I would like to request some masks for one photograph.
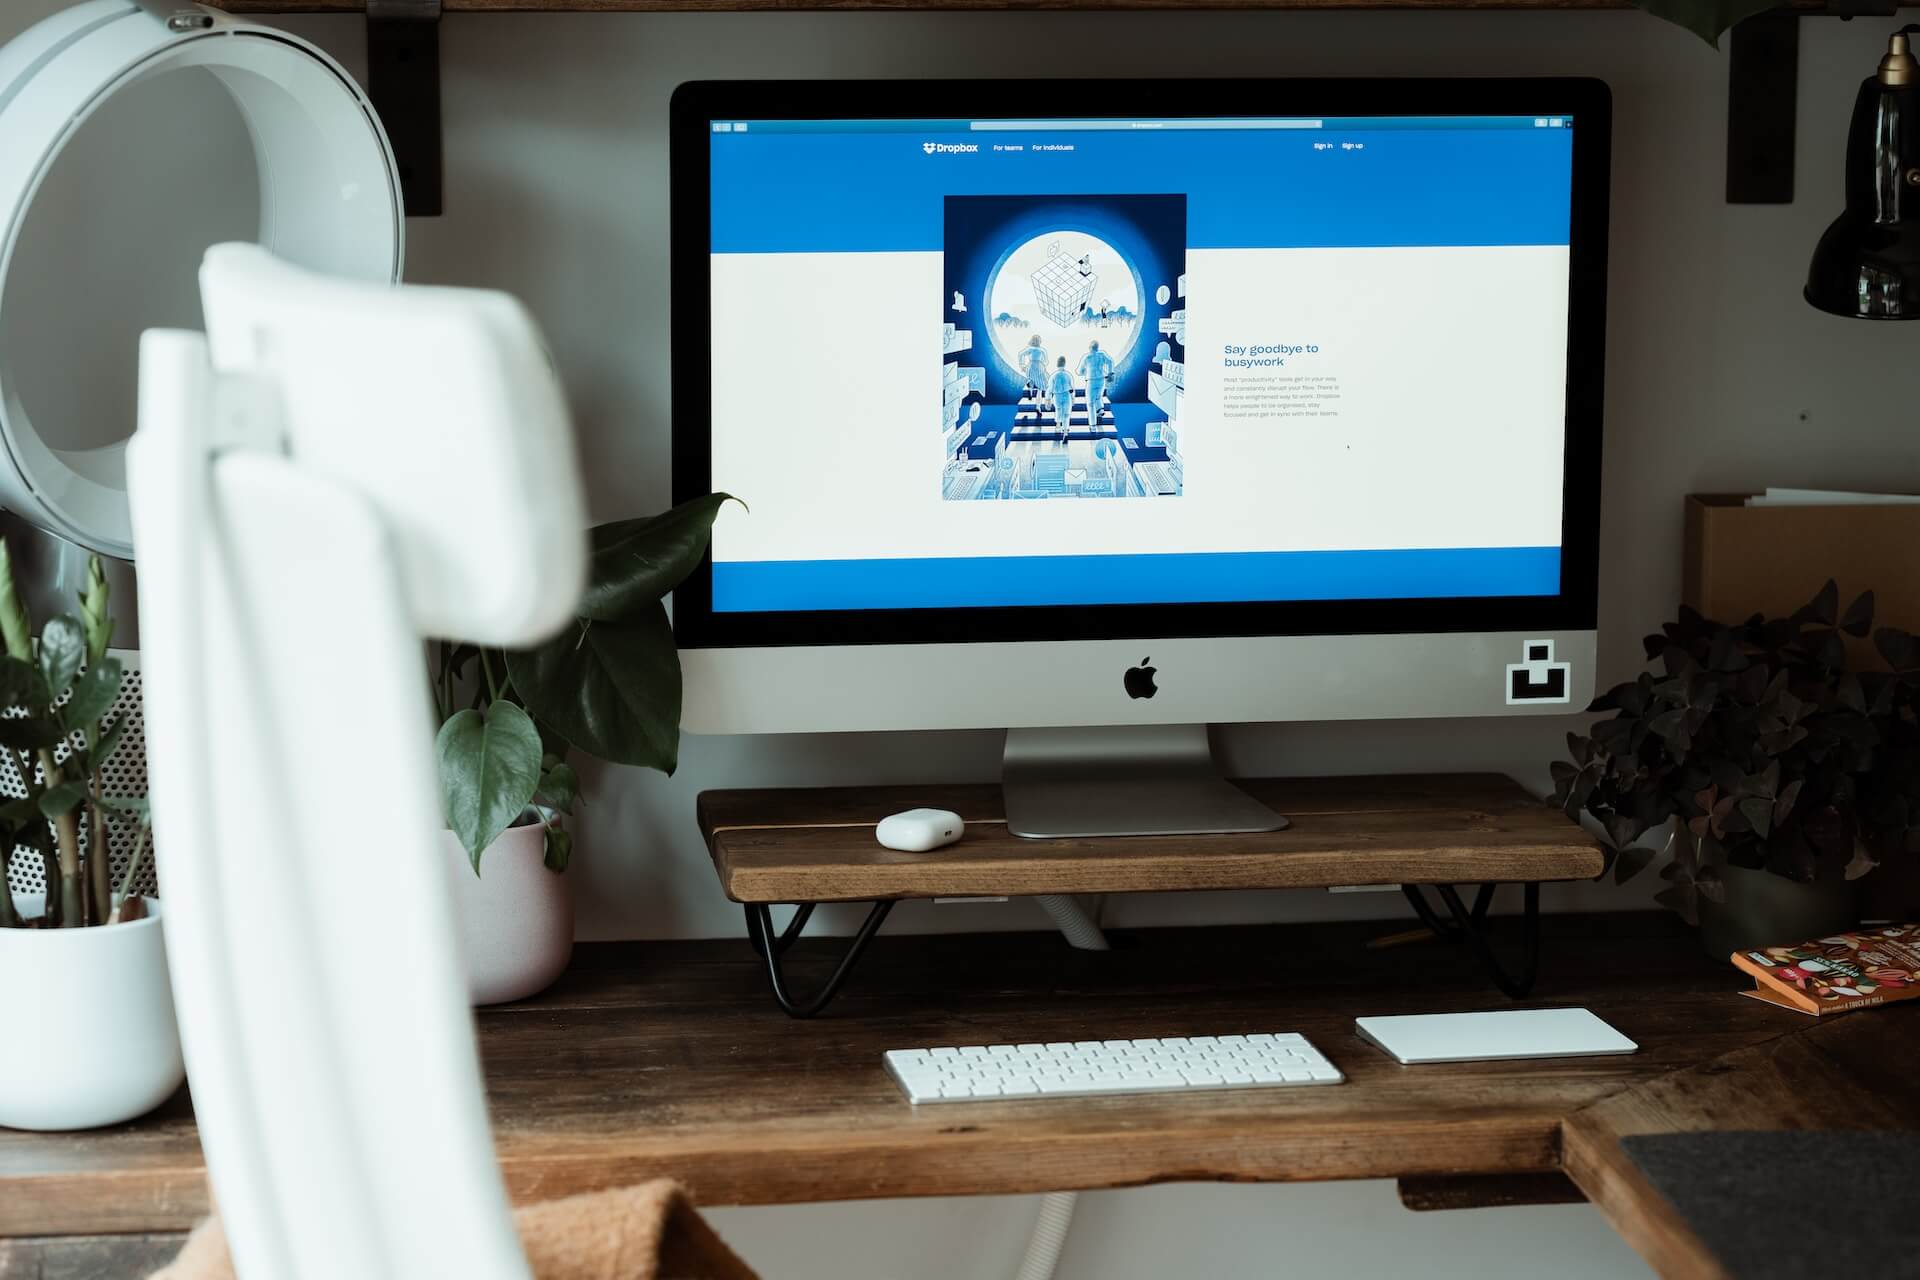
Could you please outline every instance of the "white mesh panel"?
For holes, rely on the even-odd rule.
[[[146,795],[147,779],[138,654],[115,653],[126,666],[119,695],[104,722],[109,726],[131,716],[129,726],[102,775],[104,794],[115,797]],[[107,822],[113,883],[116,889],[129,859],[133,856],[139,835],[139,822],[129,814],[108,814]],[[16,894],[43,894],[47,889],[40,851],[23,846],[15,849],[6,881]],[[0,795],[13,799],[27,794],[20,773],[18,754],[0,750]],[[140,893],[158,896],[152,851],[133,888]],[[64,761],[80,739],[55,747],[56,760]],[[83,815],[82,828],[84,838],[88,825]]]

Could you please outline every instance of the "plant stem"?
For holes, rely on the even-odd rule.
[[[76,811],[71,809],[53,822],[59,853],[62,927],[77,927],[86,923],[81,893],[81,862]],[[48,789],[58,786],[65,780],[49,749],[42,749],[38,755]]]
[[[87,866],[93,903],[92,923],[107,924],[113,912],[111,869],[111,846],[104,811],[100,803],[100,784],[97,774],[93,782],[93,797],[89,804],[89,837],[87,855]]]
[[[123,902],[132,892],[133,885],[145,864],[150,847],[151,825],[143,822],[135,850],[122,877],[118,898]]]
[[[59,924],[58,908],[59,902],[54,887],[59,883],[60,873],[57,859],[43,833],[36,833],[38,850],[41,856],[44,886],[43,918],[48,928]]]
[[[479,659],[487,687],[490,701],[500,701],[500,694],[486,649],[482,647],[479,651]]]
[[[446,641],[437,641],[437,670],[433,684],[439,721],[443,722],[452,714],[451,643]]]

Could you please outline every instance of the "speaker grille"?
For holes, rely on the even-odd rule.
[[[141,674],[135,665],[137,654],[119,654],[126,666],[120,693],[105,719],[108,726],[130,716],[122,741],[103,771],[102,784],[105,795],[117,797],[142,796],[148,791],[141,694]],[[131,815],[109,814],[106,819],[111,868],[116,889],[138,842],[140,824]],[[47,887],[40,851],[22,845],[14,850],[6,882],[16,894],[44,894]],[[17,752],[0,751],[0,794],[11,799],[27,795]],[[158,896],[152,853],[133,888],[143,894]],[[78,735],[55,748],[56,761],[65,761],[80,741]],[[83,814],[82,831],[90,841],[89,823]],[[37,779],[41,772],[36,764],[33,775]]]

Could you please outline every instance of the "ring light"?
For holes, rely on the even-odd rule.
[[[91,0],[41,22],[0,52],[0,313],[0,506],[91,551],[132,558],[122,451],[133,429],[138,333],[152,327],[201,328],[196,276],[206,248],[226,240],[255,239],[279,257],[315,271],[367,281],[398,281],[404,250],[404,222],[397,171],[387,139],[364,94],[338,64],[307,41],[196,6],[152,0]]]

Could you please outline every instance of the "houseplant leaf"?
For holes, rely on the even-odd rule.
[[[622,621],[631,618],[672,591],[698,565],[707,548],[715,518],[730,496],[719,492],[694,499],[656,516],[601,525],[594,529],[590,581],[578,610],[582,616],[595,621]]]
[[[508,652],[507,662],[513,685],[534,715],[580,749],[612,763],[654,768],[671,774],[676,766],[681,704],[681,672],[673,635],[664,607],[654,600],[626,622],[584,621],[534,650]]]
[[[44,711],[51,699],[46,695],[37,669],[31,662],[10,656],[0,656],[0,710],[18,708],[33,713]]]
[[[544,864],[548,870],[558,873],[563,873],[567,870],[570,860],[572,848],[572,835],[563,829],[549,825],[544,832]]]
[[[63,736],[57,727],[49,721],[39,717],[30,716],[25,718],[0,718],[0,746],[16,750],[36,751],[56,745]]]
[[[485,713],[465,709],[448,718],[436,741],[447,822],[469,855],[477,875],[483,850],[528,807],[540,778],[541,749],[537,730],[525,710],[511,703],[494,702]]]
[[[42,815],[49,819],[56,819],[69,813],[87,798],[87,790],[85,784],[77,780],[64,782],[49,788],[38,796],[38,804]]]
[[[37,657],[38,669],[49,694],[55,698],[68,689],[78,672],[86,654],[86,638],[81,624],[71,616],[62,615],[49,621],[43,629],[38,644]]]
[[[579,782],[576,772],[563,760],[549,758],[542,761],[543,772],[533,798],[534,805],[564,814],[571,814],[579,794]]]
[[[76,727],[94,725],[112,706],[120,691],[122,672],[120,660],[104,656],[74,682],[71,698],[63,709],[68,723]]]
[[[1841,630],[1857,638],[1865,638],[1871,632],[1875,608],[1875,596],[1873,591],[1868,590],[1855,599],[1842,616],[1839,625]]]

